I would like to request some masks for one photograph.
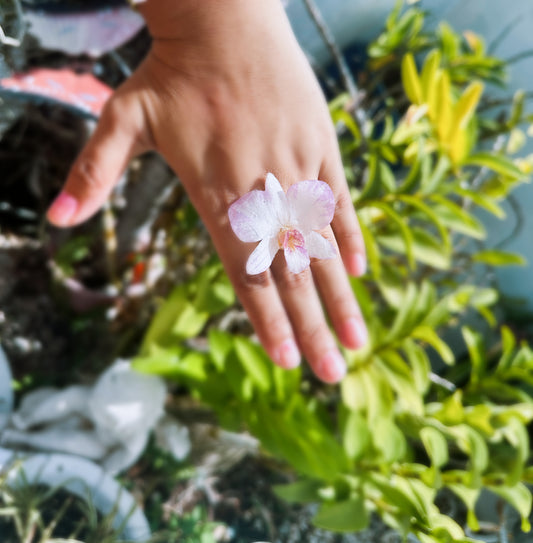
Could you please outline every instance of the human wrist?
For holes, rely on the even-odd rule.
[[[262,12],[273,7],[283,6],[281,0],[165,0],[128,0],[139,11],[144,18],[151,34],[154,39],[168,40],[175,39],[182,40],[195,39],[208,32],[214,31],[219,26],[238,21],[243,16],[248,18],[251,11]]]

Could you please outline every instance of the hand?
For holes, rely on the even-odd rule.
[[[275,363],[286,368],[296,367],[302,351],[317,376],[325,382],[338,382],[346,372],[345,363],[325,320],[321,299],[342,344],[355,349],[365,344],[367,332],[346,274],[360,275],[366,267],[362,238],[344,176],[336,138],[323,95],[311,69],[294,36],[279,0],[179,0],[151,0],[140,5],[154,39],[152,49],[138,70],[115,93],[106,106],[95,133],[74,164],[64,188],[48,212],[48,219],[57,226],[72,226],[85,220],[100,208],[131,158],[152,148],[160,152],[179,177],[211,235],[217,251],[260,340]],[[239,241],[229,226],[228,207],[251,189],[264,189],[266,172],[273,172],[286,190],[292,183],[306,179],[319,179],[331,185],[337,204],[333,222],[323,234],[335,244],[342,258],[316,261],[303,273],[291,274],[279,253],[269,271],[255,276],[247,275],[244,266],[255,245]]]

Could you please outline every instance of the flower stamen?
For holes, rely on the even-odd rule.
[[[278,245],[280,249],[293,251],[297,249],[303,249],[305,246],[305,241],[303,236],[298,230],[289,228],[283,228],[279,231],[278,238]]]

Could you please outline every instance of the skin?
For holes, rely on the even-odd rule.
[[[264,348],[278,365],[288,368],[298,365],[302,352],[317,376],[327,383],[339,382],[347,371],[335,339],[328,327],[322,303],[341,343],[349,348],[360,348],[366,341],[366,329],[346,274],[363,274],[366,264],[362,238],[345,179],[334,130],[322,92],[305,57],[296,42],[280,0],[151,0],[139,6],[154,39],[152,49],[136,72],[114,94],[106,106],[93,137],[77,159],[61,193],[48,212],[48,219],[57,226],[68,227],[82,222],[99,210],[132,157],[149,150],[158,150],[179,177],[211,235],[226,270]],[[263,189],[266,173],[273,172],[285,189],[302,179],[321,179],[329,184],[336,198],[336,212],[331,226],[322,233],[338,247],[339,257],[312,262],[311,268],[297,275],[288,272],[281,251],[268,272],[254,276],[246,275],[245,264],[255,245],[239,241],[229,226],[227,210],[239,197],[253,189]]]

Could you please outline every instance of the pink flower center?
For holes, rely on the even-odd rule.
[[[301,249],[305,247],[305,243],[304,239],[302,235],[298,230],[294,229],[284,228],[279,231],[278,238],[278,244],[280,249],[293,251],[297,249]]]

